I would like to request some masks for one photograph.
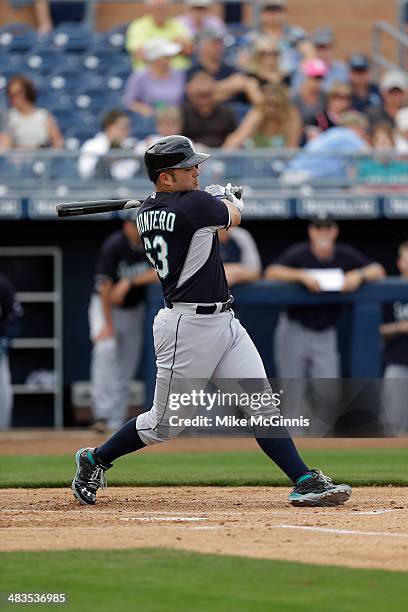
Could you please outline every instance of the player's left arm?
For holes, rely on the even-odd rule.
[[[230,227],[240,225],[242,212],[244,208],[244,203],[242,197],[242,187],[233,186],[229,182],[225,187],[217,184],[207,186],[204,191],[226,205],[229,216],[229,221],[223,226],[227,229]]]

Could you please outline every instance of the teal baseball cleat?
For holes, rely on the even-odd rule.
[[[72,489],[74,496],[80,503],[90,505],[95,504],[96,498],[96,493],[99,488],[106,488],[105,471],[112,467],[113,464],[105,465],[96,459],[95,454],[95,448],[83,448],[77,451],[76,456],[77,471],[72,482]]]
[[[298,479],[295,484],[293,489],[289,495],[289,500],[293,506],[335,506],[343,504],[350,498],[352,490],[351,486],[344,484],[334,485],[332,479],[326,476],[319,470],[314,469],[309,471]]]

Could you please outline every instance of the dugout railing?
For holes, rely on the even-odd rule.
[[[261,280],[253,284],[233,288],[234,304],[240,312],[244,321],[248,320],[251,309],[268,308],[273,309],[284,308],[290,305],[339,305],[349,307],[351,327],[349,331],[348,351],[349,367],[348,378],[365,379],[381,378],[382,372],[382,349],[380,340],[379,327],[382,321],[382,305],[397,300],[408,301],[408,281],[395,277],[391,277],[384,280],[366,284],[357,291],[352,293],[329,292],[318,294],[311,294],[297,284]],[[147,334],[145,354],[146,374],[146,389],[147,407],[153,398],[156,371],[153,341],[151,330],[154,318],[159,309],[164,306],[160,286],[149,286],[147,301]],[[272,347],[273,329],[269,339]]]

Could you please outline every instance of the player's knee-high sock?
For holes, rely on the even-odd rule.
[[[146,446],[140,438],[136,428],[136,418],[133,418],[122,426],[122,427],[105,442],[95,450],[96,458],[105,464],[109,464],[119,457],[130,453],[140,449]]]
[[[301,476],[305,474],[309,469],[300,456],[289,433],[285,427],[280,427],[278,432],[274,432],[276,437],[263,437],[265,434],[265,428],[259,427],[254,427],[254,433],[257,442],[266,455],[271,458],[286,475],[294,482]]]

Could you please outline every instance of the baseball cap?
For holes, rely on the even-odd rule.
[[[399,89],[402,91],[408,91],[408,82],[407,77],[405,73],[399,70],[390,70],[383,75],[380,82],[380,88],[385,91],[389,91],[393,89]]]
[[[180,53],[182,46],[178,43],[172,42],[168,40],[164,39],[154,39],[144,44],[143,48],[144,56],[147,61],[153,61],[159,58],[164,57],[172,57]]]
[[[332,28],[327,26],[323,26],[325,27],[320,27],[315,30],[312,36],[312,42],[317,46],[322,46],[329,45],[334,43],[334,36]]]
[[[327,75],[328,71],[328,67],[324,61],[318,58],[312,58],[303,62],[301,70],[304,75],[309,78],[323,77]]]
[[[405,107],[400,109],[397,113],[395,117],[395,124],[397,129],[401,131],[407,131],[408,129],[408,107]]]
[[[324,211],[320,212],[309,219],[309,225],[317,227],[332,227],[338,224],[336,221],[331,215]]]
[[[362,72],[368,70],[370,66],[370,61],[367,55],[361,54],[353,54],[349,59],[348,64],[350,69],[354,71],[360,71]]]
[[[196,7],[206,8],[213,4],[213,0],[185,0],[185,4],[189,6]]]
[[[215,40],[224,41],[224,34],[221,32],[214,29],[206,28],[204,28],[199,35],[199,39],[202,40]]]

